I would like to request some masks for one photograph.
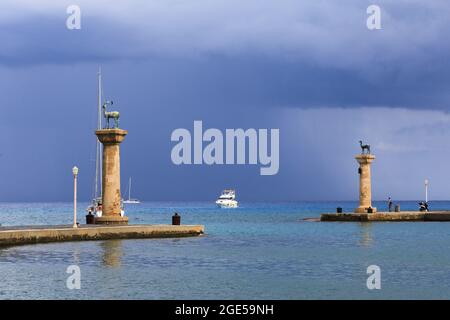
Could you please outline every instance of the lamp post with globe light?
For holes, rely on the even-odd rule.
[[[74,219],[73,228],[78,228],[77,221],[77,181],[78,169],[75,165],[72,170],[72,171],[74,178]]]

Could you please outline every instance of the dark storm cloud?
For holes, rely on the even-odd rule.
[[[366,26],[366,8],[373,2],[356,0],[348,1],[217,1],[188,2],[160,1],[131,1],[120,3],[104,1],[78,1],[82,11],[82,30],[70,31],[65,28],[66,7],[71,3],[47,1],[7,1],[0,4],[3,20],[0,24],[0,65],[13,66],[52,64],[100,63],[113,60],[141,61],[162,58],[189,65],[201,60],[205,70],[210,69],[211,74],[219,73],[234,99],[243,104],[280,106],[344,106],[377,105],[429,108],[447,108],[450,68],[447,62],[450,52],[450,44],[445,35],[450,28],[450,5],[445,1],[377,1],[382,9],[382,30],[369,31]],[[249,87],[249,91],[237,90],[232,82]],[[200,77],[198,87],[205,87]]]

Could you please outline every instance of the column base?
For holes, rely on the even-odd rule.
[[[354,212],[357,213],[368,213],[368,211],[369,207],[359,207],[357,208],[356,208]],[[376,213],[377,212],[377,208],[373,207],[371,207],[372,211],[372,213]]]
[[[101,217],[96,217],[95,220],[95,224],[112,225],[127,225],[128,223],[128,217],[114,216],[103,216]]]

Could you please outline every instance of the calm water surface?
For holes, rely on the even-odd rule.
[[[127,206],[130,223],[169,223],[174,210],[181,214],[183,224],[205,224],[207,235],[198,238],[123,240],[60,243],[20,246],[0,249],[0,299],[244,299],[410,299],[450,299],[450,223],[329,223],[307,222],[303,218],[314,217],[323,212],[334,212],[338,205],[350,211],[357,205],[352,202],[310,202],[265,204],[261,203],[242,203],[239,209],[219,209],[209,203],[148,203]],[[72,208],[71,203],[2,203],[0,207],[0,222],[3,226],[18,225],[61,224],[71,224]],[[382,274],[382,290],[371,290],[366,287],[367,267],[373,264],[380,266]],[[81,268],[81,290],[70,290],[66,288],[67,266],[76,264]],[[450,202],[431,202],[431,209],[450,209]],[[417,202],[401,202],[402,209],[417,209]],[[384,209],[386,203],[374,203],[380,209]],[[78,205],[84,209],[88,203]]]

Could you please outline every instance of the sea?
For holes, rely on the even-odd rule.
[[[344,211],[351,211],[357,206],[356,202],[329,201],[325,202],[241,203],[237,209],[221,209],[208,202],[144,202],[138,205],[126,205],[126,212],[132,224],[171,224],[171,216],[176,212],[180,213],[182,224],[201,224],[205,226],[205,234],[199,237],[168,239],[141,239],[53,243],[0,248],[0,299],[272,299],[450,299],[450,222],[321,222],[304,220],[319,217],[320,213],[335,212],[337,207],[342,207]],[[72,203],[0,203],[0,222],[1,226],[57,224],[71,224],[73,218]],[[79,290],[68,285],[70,266],[78,266],[80,273]],[[373,266],[379,267],[379,290],[367,285],[372,274]],[[450,201],[430,201],[430,210],[450,209]],[[398,201],[402,210],[418,210],[418,201]],[[84,209],[89,203],[79,203],[79,221],[84,223]],[[374,202],[378,210],[386,210],[386,202]]]

